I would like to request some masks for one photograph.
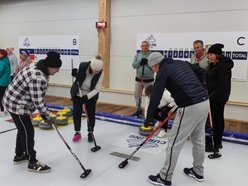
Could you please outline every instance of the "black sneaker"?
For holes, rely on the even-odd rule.
[[[20,163],[24,161],[28,160],[28,156],[24,153],[20,156],[16,155],[13,160],[14,163]]]
[[[196,173],[195,172],[193,169],[194,168],[184,168],[184,173],[188,176],[192,177],[198,181],[200,182],[204,181],[204,177],[199,175]]]
[[[88,133],[88,142],[93,142],[93,138],[91,133]]]
[[[171,186],[172,185],[171,181],[168,181],[161,178],[159,174],[155,175],[150,175],[148,178],[148,179],[151,183],[155,185],[166,186]]]
[[[142,115],[142,110],[140,109],[138,109],[131,115],[137,117],[141,115]]]
[[[36,161],[38,162],[31,164],[30,162],[28,165],[28,169],[29,171],[40,172],[47,172],[51,170],[51,168],[50,167],[46,165],[41,163],[42,162]]]

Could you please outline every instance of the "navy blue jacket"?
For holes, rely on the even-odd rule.
[[[184,61],[169,59],[165,58],[160,64],[160,68],[157,74],[156,79],[154,84],[154,88],[153,92],[151,96],[150,103],[148,107],[147,116],[145,123],[146,124],[150,123],[152,120],[155,112],[158,106],[164,91],[165,87],[171,94],[178,107],[185,107],[199,103],[204,101],[208,99],[208,94],[206,89],[204,88],[206,72],[205,70],[197,66]]]

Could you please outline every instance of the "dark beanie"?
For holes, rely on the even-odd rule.
[[[213,53],[214,54],[221,55],[222,53],[222,48],[224,48],[224,45],[222,44],[217,43],[215,44],[209,47],[211,48],[208,49],[208,53]]]
[[[62,66],[62,62],[60,58],[60,54],[56,52],[52,51],[51,51],[47,53],[47,57],[45,59],[45,63],[47,67],[56,68],[58,68]]]

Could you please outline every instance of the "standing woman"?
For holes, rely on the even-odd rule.
[[[94,141],[90,132],[94,132],[95,122],[95,118],[96,104],[99,96],[99,92],[103,78],[103,74],[102,70],[103,66],[102,56],[98,55],[89,62],[81,62],[78,69],[72,69],[72,76],[77,78],[76,79],[71,88],[71,95],[73,103],[73,117],[75,134],[72,140],[75,142],[79,141],[81,138],[81,132],[80,134],[81,126],[81,117],[83,110],[83,105],[85,105],[86,112],[88,117],[87,125],[88,129],[88,141],[90,142]]]
[[[29,55],[29,52],[25,50],[24,50],[20,52],[20,56],[19,67],[16,73],[17,73],[23,69],[23,68],[32,63],[32,61]]]
[[[221,153],[220,155],[218,150],[222,148],[222,138],[224,130],[224,108],[229,98],[230,93],[231,89],[231,77],[232,75],[231,70],[234,64],[232,60],[222,55],[222,48],[224,48],[224,44],[218,44],[218,43],[211,46],[208,51],[208,56],[210,63],[208,68],[207,77],[207,87],[210,98],[210,104],[213,123],[214,150],[214,154],[210,154],[208,157],[211,159],[221,157]]]
[[[11,80],[13,80],[14,76],[15,78],[16,72],[18,69],[19,68],[18,59],[14,53],[13,50],[14,52],[14,48],[11,47],[6,49],[8,55],[9,61],[10,59],[11,74]]]
[[[11,81],[10,74],[11,70],[10,69],[10,62],[8,56],[7,51],[0,49],[0,110],[0,117],[2,117],[6,115],[6,113],[2,104],[2,101],[4,93],[7,87]]]

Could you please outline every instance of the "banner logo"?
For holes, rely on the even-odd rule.
[[[150,44],[150,48],[156,47],[157,45],[155,37],[152,35],[148,36],[145,40],[146,41]]]
[[[23,46],[27,47],[27,48],[31,45],[30,42],[29,38],[27,37],[26,37],[23,42]]]
[[[145,137],[136,135],[130,135],[128,140],[127,138],[128,146],[129,148],[136,147],[138,147],[145,139]],[[163,145],[167,142],[164,140],[159,140],[154,138],[150,138],[142,147],[143,148],[156,148],[160,146],[158,145]]]

